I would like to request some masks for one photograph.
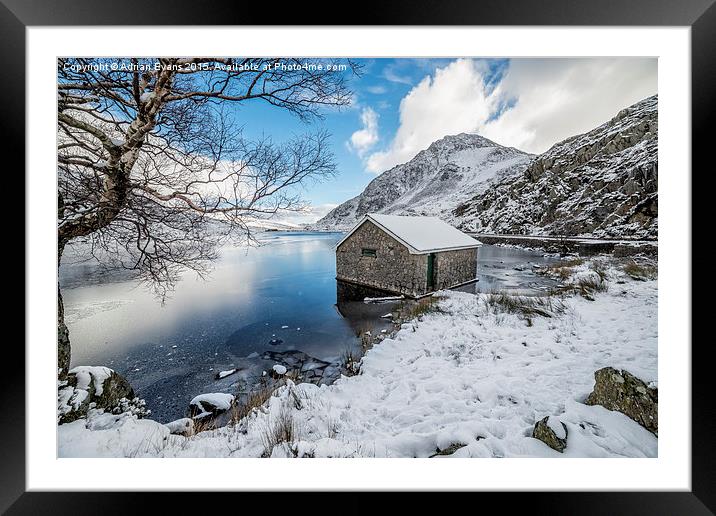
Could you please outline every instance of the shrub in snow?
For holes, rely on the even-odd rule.
[[[112,414],[120,414],[127,413],[139,418],[143,418],[151,415],[151,410],[146,408],[146,401],[138,397],[131,398],[133,399],[121,398],[119,401],[118,405],[111,410]]]

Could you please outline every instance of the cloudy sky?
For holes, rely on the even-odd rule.
[[[500,144],[515,147],[530,153],[541,153],[555,143],[573,135],[587,131],[608,120],[621,109],[657,92],[657,60],[653,58],[521,58],[517,59],[371,59],[359,60],[363,67],[362,76],[349,79],[355,98],[350,107],[326,112],[323,120],[313,122],[307,126],[284,112],[258,104],[245,105],[238,114],[248,135],[270,134],[278,139],[323,127],[332,134],[334,151],[338,165],[338,174],[335,179],[306,188],[304,195],[314,206],[313,212],[293,219],[298,222],[311,222],[338,204],[360,193],[375,176],[397,164],[407,162],[420,151],[445,135],[463,132],[478,133]]]

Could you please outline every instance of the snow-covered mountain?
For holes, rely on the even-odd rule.
[[[360,195],[341,204],[312,226],[316,229],[330,230],[351,228],[365,213],[379,213],[405,215],[431,215],[450,220],[454,218],[453,211],[459,205],[481,193],[493,182],[523,172],[532,156],[519,150],[499,145],[479,135],[462,133],[445,137],[433,143],[407,163],[398,165],[376,177]]]
[[[586,235],[608,237],[656,238],[658,230],[657,149],[658,145],[658,100],[656,94],[622,110],[611,120],[591,131],[562,141],[531,161],[522,174],[499,181],[455,209],[452,214],[461,229],[490,233],[548,235]]]

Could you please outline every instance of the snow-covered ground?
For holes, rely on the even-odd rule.
[[[488,302],[488,296],[454,292],[441,292],[437,312],[427,313],[376,345],[362,359],[361,375],[341,378],[331,386],[295,385],[289,380],[261,407],[236,425],[185,437],[171,434],[165,425],[128,415],[91,413],[90,418],[59,426],[59,456],[248,457],[269,456],[352,457],[427,457],[447,448],[456,457],[657,457],[657,437],[621,413],[582,404],[594,385],[594,370],[607,366],[625,369],[648,383],[657,381],[657,280],[637,281],[611,267],[607,291],[594,294],[593,302],[577,295],[564,298],[564,311],[551,317],[535,316],[529,324],[523,317],[501,311]],[[567,425],[569,443],[562,454],[530,436],[536,421],[548,416]],[[574,271],[577,278],[588,276],[591,272],[585,264]]]

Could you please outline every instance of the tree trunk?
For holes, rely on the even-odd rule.
[[[63,300],[58,282],[58,333],[57,346],[58,368],[58,379],[63,380],[67,375],[70,367],[71,353],[69,334],[67,327],[64,320],[64,311]]]
[[[63,381],[68,373],[70,367],[71,355],[71,351],[68,328],[65,323],[64,316],[64,305],[58,280],[58,311],[57,315],[58,327],[57,350],[58,366],[58,378]],[[65,244],[61,239],[58,243],[58,254],[57,258],[58,274],[62,255]],[[62,210],[62,200],[60,196],[59,205]]]

